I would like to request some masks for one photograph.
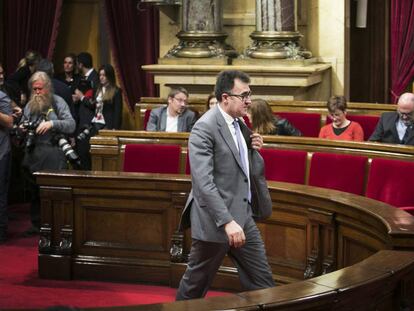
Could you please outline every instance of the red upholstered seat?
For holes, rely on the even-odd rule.
[[[244,116],[243,119],[247,127],[251,129],[252,128],[249,118],[246,116]]]
[[[179,145],[167,145],[145,144],[128,144],[125,148],[123,171],[128,172],[158,173],[169,173],[178,174],[180,170],[180,159],[181,149]]]
[[[399,160],[381,159],[373,159],[372,162],[368,180],[366,196],[398,207],[407,207],[414,206],[414,162],[403,161]]]
[[[289,112],[277,112],[273,113],[281,118],[285,118],[294,126],[301,131],[302,135],[306,137],[318,137],[320,129],[321,115],[316,113],[311,113]]]
[[[307,152],[305,151],[288,150],[268,149],[261,149],[260,152],[265,162],[265,175],[267,180],[286,182],[301,184],[305,184],[306,164]]]
[[[190,175],[191,173],[190,163],[189,158],[189,154],[187,151],[186,159],[186,163],[185,174]]]
[[[364,132],[364,140],[367,141],[374,131],[379,120],[379,116],[361,115],[349,115],[348,113],[347,118],[348,119],[355,122],[356,122],[360,124]],[[329,118],[326,119],[326,124],[328,124],[332,122],[333,121]]]
[[[144,116],[143,126],[143,130],[146,130],[147,124],[149,120],[151,112],[151,109],[146,109]]]
[[[364,181],[367,159],[368,157],[328,153],[314,153],[311,160],[311,163],[309,179],[309,185],[314,186],[338,190],[359,195],[363,195],[364,189]]]

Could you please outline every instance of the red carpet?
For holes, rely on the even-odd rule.
[[[71,306],[80,308],[95,307],[121,306],[169,302],[174,301],[176,289],[167,287],[132,284],[125,284],[105,282],[79,281],[56,281],[39,279],[37,273],[37,245],[38,237],[28,238],[21,237],[23,231],[29,227],[28,213],[27,206],[21,206],[10,209],[15,213],[16,219],[9,222],[9,239],[6,244],[0,245],[0,309],[17,309],[44,308],[59,305]],[[208,296],[226,295],[224,293],[211,291]]]

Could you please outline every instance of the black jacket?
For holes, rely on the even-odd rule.
[[[370,136],[369,141],[383,142],[384,143],[399,144],[414,145],[414,130],[412,125],[407,128],[408,133],[405,141],[400,141],[396,127],[396,124],[399,118],[398,112],[386,112],[382,114],[373,134]]]
[[[302,136],[302,133],[297,129],[286,119],[279,119],[274,118],[274,124],[276,128],[274,132],[270,133],[270,135],[274,135],[291,136]]]

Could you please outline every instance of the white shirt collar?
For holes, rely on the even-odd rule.
[[[92,67],[85,75],[86,78],[92,73],[93,69]]]
[[[234,118],[224,111],[221,107],[219,103],[217,105],[219,110],[223,116],[225,120],[228,125],[232,125],[234,120],[236,119]]]

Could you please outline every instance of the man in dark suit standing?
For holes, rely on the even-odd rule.
[[[188,93],[186,89],[182,87],[179,87],[171,90],[168,96],[168,105],[164,107],[160,107],[152,110],[146,128],[147,131],[183,132],[190,132],[196,120],[196,114],[187,108]]]
[[[95,106],[91,105],[91,101],[88,99],[94,98],[95,93],[99,83],[99,75],[93,67],[93,60],[91,54],[87,52],[82,52],[77,57],[77,64],[81,78],[77,88],[72,96],[74,101],[75,111],[76,130],[75,132],[76,136],[83,131],[90,128],[92,119],[93,119],[95,111]],[[89,150],[89,144],[84,140],[77,139],[76,146],[81,162],[81,168],[85,170],[91,170],[91,160]]]
[[[414,131],[413,127],[414,113],[414,93],[405,93],[400,96],[397,105],[397,111],[393,112],[386,112],[382,114],[374,132],[369,139],[369,141],[400,144],[414,145]]]
[[[226,253],[231,258],[237,267],[241,284],[246,291],[274,286],[271,269],[268,263],[263,242],[254,220],[267,218],[272,213],[271,201],[264,175],[264,162],[257,150],[263,146],[263,139],[258,133],[253,134],[240,119],[247,115],[247,108],[251,103],[250,79],[245,73],[238,71],[224,71],[218,75],[215,90],[218,105],[206,112],[195,124],[189,138],[189,152],[192,182],[192,189],[182,216],[181,225],[183,229],[191,224],[192,244],[187,269],[180,283],[176,299],[181,300],[204,297]]]

